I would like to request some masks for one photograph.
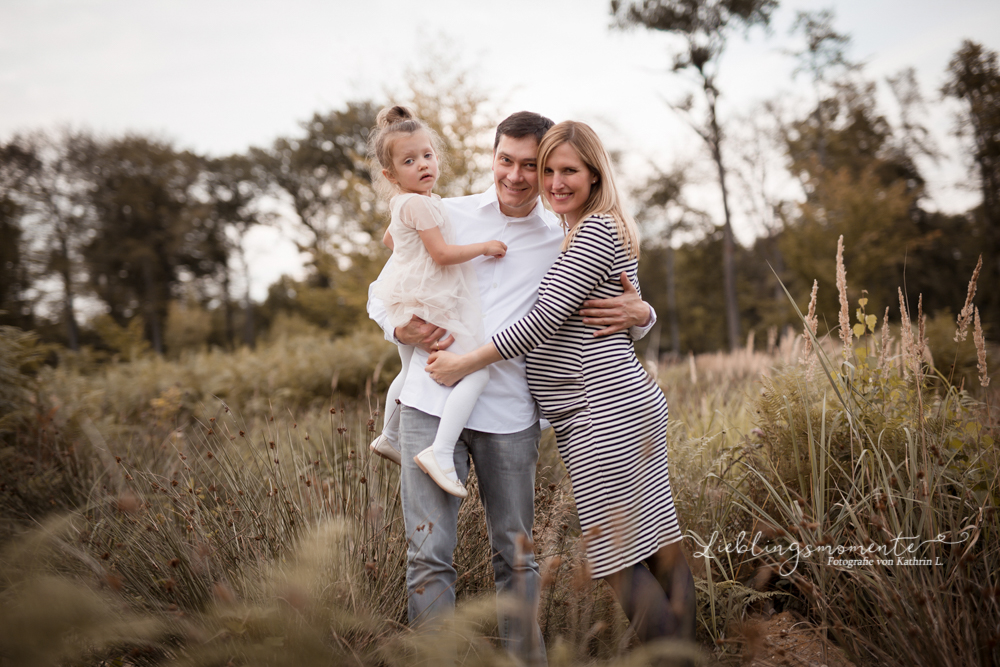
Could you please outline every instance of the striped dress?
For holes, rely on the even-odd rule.
[[[527,379],[532,394],[555,431],[559,452],[569,472],[592,576],[596,579],[621,570],[654,554],[659,548],[682,538],[676,517],[669,480],[666,441],[667,406],[663,394],[640,365],[627,330],[599,338],[592,335],[599,327],[584,324],[578,312],[583,301],[621,296],[620,273],[625,272],[638,290],[635,259],[629,259],[625,248],[618,240],[613,217],[599,215],[586,218],[568,250],[562,253],[541,282],[538,302],[530,313],[491,339],[504,359],[526,354]]]

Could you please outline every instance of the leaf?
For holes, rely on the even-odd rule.
[[[984,445],[988,447],[992,446],[994,444],[994,440],[992,436],[984,436],[982,440]]]
[[[865,327],[863,323],[858,323],[853,326],[853,331],[855,336],[859,338],[864,335],[865,331]]]
[[[866,315],[865,321],[870,331],[874,333],[877,322],[877,316],[873,314]]]
[[[861,307],[863,308],[867,305],[868,301],[868,297],[862,297],[864,298],[860,298],[858,302]]]

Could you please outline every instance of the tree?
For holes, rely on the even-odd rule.
[[[832,95],[817,101],[823,113],[813,113],[791,124],[786,135],[791,172],[800,179],[806,197],[779,243],[796,293],[806,294],[814,278],[820,281],[820,312],[836,311],[835,256],[838,236],[845,236],[845,260],[853,285],[868,290],[872,311],[896,304],[896,288],[907,284],[914,296],[920,291],[920,275],[904,282],[904,270],[909,256],[935,241],[920,225],[923,214],[919,207],[924,180],[911,157],[902,151],[894,127],[877,109],[874,83],[843,80],[832,83]],[[817,148],[825,145],[825,163],[820,161]]]
[[[958,131],[970,140],[972,160],[977,173],[983,201],[973,213],[977,221],[984,255],[984,273],[980,279],[980,284],[995,285],[1000,281],[1000,73],[997,52],[988,50],[978,43],[966,40],[955,54],[948,67],[948,78],[942,89],[943,94],[964,102],[964,109],[958,119]],[[1000,326],[1000,297],[995,290],[985,290],[983,298],[984,314],[993,326]]]
[[[22,229],[22,221],[25,214],[25,206],[19,195],[25,181],[41,167],[33,150],[15,140],[0,146],[0,324],[18,326],[25,329],[31,327],[31,303],[26,296],[31,283]]]
[[[1000,70],[996,52],[987,50],[981,45],[966,39],[948,66],[949,78],[941,90],[944,95],[954,97],[965,102],[968,107],[959,119],[959,130],[971,137],[973,146],[972,157],[978,170],[983,198],[983,212],[985,218],[996,232],[1000,234]]]
[[[739,314],[736,285],[735,252],[723,149],[724,134],[719,121],[717,105],[720,92],[716,84],[719,62],[731,29],[741,26],[747,29],[755,25],[768,26],[772,13],[778,4],[776,0],[617,0],[611,0],[611,11],[618,27],[642,26],[649,29],[678,34],[685,39],[686,48],[675,55],[673,66],[675,72],[693,69],[701,86],[706,106],[705,118],[698,120],[689,117],[690,124],[705,143],[716,166],[724,213],[722,260],[728,340],[731,349],[736,349],[741,345]],[[694,101],[690,98],[675,108],[691,113]]]
[[[669,173],[663,173],[658,170],[648,178],[645,184],[634,192],[635,199],[641,203],[636,215],[642,235],[651,241],[648,245],[662,250],[663,258],[662,268],[665,274],[661,283],[666,292],[666,309],[663,315],[669,327],[672,354],[679,357],[681,349],[680,321],[677,304],[677,290],[676,261],[674,243],[677,234],[691,230],[694,224],[691,220],[697,216],[683,201],[681,195],[685,181],[682,169],[678,169]],[[651,354],[647,351],[647,357],[658,355],[658,349]],[[647,283],[646,290],[653,292],[652,286]]]
[[[21,259],[30,261],[36,279],[56,274],[62,287],[60,314],[65,328],[67,346],[75,351],[79,346],[79,328],[76,320],[75,301],[79,286],[83,284],[81,248],[93,227],[93,209],[88,205],[90,190],[87,170],[94,143],[86,133],[65,131],[58,138],[40,133],[14,136],[7,148],[31,156],[33,167],[25,172],[16,189],[11,191],[11,199],[19,206],[26,235],[22,245],[32,251]]]
[[[242,301],[244,316],[242,338],[244,344],[253,347],[255,341],[254,306],[250,291],[250,268],[247,260],[245,240],[251,228],[268,220],[272,217],[260,209],[259,203],[264,193],[260,184],[265,178],[251,159],[243,155],[232,155],[227,157],[205,160],[201,188],[206,195],[204,218],[214,230],[213,239],[221,244],[216,253],[224,314],[224,334],[227,345],[233,344],[235,332],[232,304],[234,298],[230,262],[233,258],[238,262],[245,292],[238,300]]]
[[[431,53],[427,58],[427,65],[408,74],[407,83],[409,102],[417,116],[439,135],[444,145],[444,167],[434,190],[443,197],[463,196],[479,192],[489,183],[494,130],[498,121],[488,103],[488,95],[470,82],[471,72],[455,68],[455,60],[442,53]]]
[[[220,230],[202,213],[195,190],[201,176],[201,159],[187,151],[177,151],[169,144],[134,134],[99,144],[91,163],[93,186],[90,197],[97,223],[93,237],[84,249],[91,284],[98,295],[107,305],[113,318],[121,324],[139,313],[144,317],[148,337],[155,351],[162,354],[164,348],[163,329],[170,301],[180,281],[215,274],[219,269],[221,241],[216,236]]]
[[[833,28],[834,14],[832,10],[823,10],[815,12],[798,11],[790,33],[801,33],[805,41],[804,48],[791,54],[799,61],[792,78],[803,72],[808,73],[811,78],[817,103],[814,111],[815,123],[819,130],[815,135],[815,148],[819,164],[824,167],[828,166],[825,142],[826,136],[825,127],[827,120],[824,113],[827,109],[819,101],[824,97],[824,90],[831,82],[831,74],[836,72],[847,73],[857,69],[857,65],[847,58],[846,51],[851,39],[846,35],[838,32]]]
[[[375,198],[366,161],[368,133],[375,123],[377,109],[370,101],[348,103],[345,109],[315,115],[301,125],[305,135],[291,138],[277,138],[269,148],[253,148],[249,154],[261,169],[262,184],[274,194],[290,203],[298,224],[310,237],[309,244],[300,246],[300,250],[311,252],[320,287],[329,287],[336,256],[351,253],[356,242],[352,235],[359,232],[374,235],[375,215]]]

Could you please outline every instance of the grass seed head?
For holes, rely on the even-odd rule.
[[[985,344],[985,340],[981,324],[978,308],[974,310],[974,340],[977,351],[977,364],[981,386],[985,388],[989,385],[990,380],[988,371]]]
[[[852,333],[850,323],[849,307],[847,294],[846,270],[843,260],[843,252],[844,248],[843,239],[843,234],[838,238],[838,244],[836,261],[837,267],[836,271],[837,279],[837,284],[840,306],[839,320],[840,336],[844,346],[843,352],[843,356],[845,360],[849,358],[851,350]]]
[[[982,255],[980,255],[975,269],[969,283],[968,287],[966,300],[957,319],[957,328],[954,341],[959,342],[965,341],[967,337],[968,327],[972,319],[973,313],[973,307],[972,302],[976,291],[978,279],[982,265]]]

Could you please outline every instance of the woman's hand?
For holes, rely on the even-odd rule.
[[[430,354],[425,369],[437,383],[446,386],[453,386],[464,377],[477,369],[470,366],[470,354],[459,355],[445,351],[438,351]]]

